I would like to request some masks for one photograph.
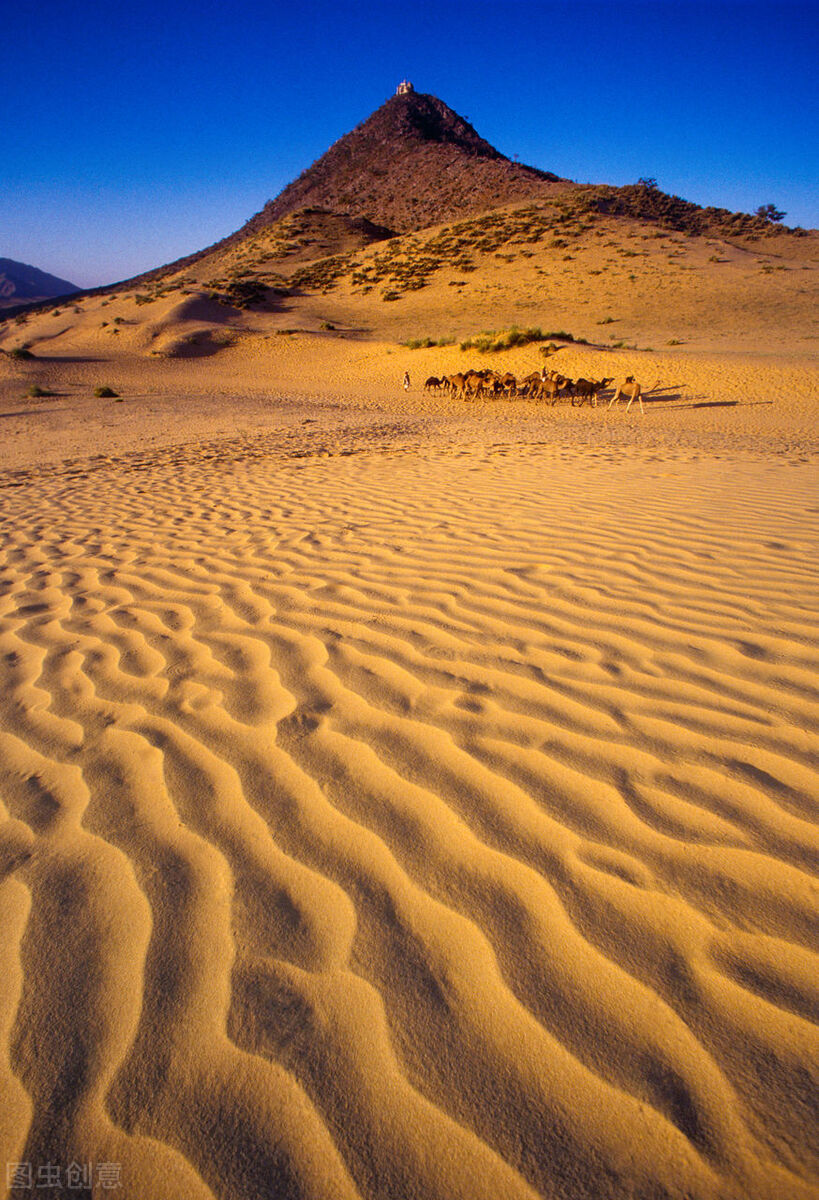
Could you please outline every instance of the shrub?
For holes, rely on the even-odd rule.
[[[26,396],[33,398],[39,398],[51,396],[53,393],[43,389],[37,385],[32,385],[27,391]]]
[[[24,360],[30,360],[35,357],[29,349],[25,347],[17,347],[8,352],[9,357],[17,361]]]
[[[513,327],[509,330],[504,332],[486,332],[482,334],[468,339],[459,344],[462,351],[474,349],[484,353],[494,353],[535,342],[541,342],[552,336],[537,328],[530,328],[523,330]]]
[[[118,393],[105,384],[104,386],[99,386],[94,389],[94,396],[98,398],[114,398],[118,397]]]
[[[588,344],[587,339],[583,338],[577,338],[573,335],[565,331],[552,331],[542,335],[543,340],[549,339],[568,342],[578,344]]]
[[[775,223],[781,222],[787,214],[783,211],[777,209],[775,205],[770,203],[760,207],[756,210],[754,215],[768,222]]]
[[[442,337],[438,339],[434,339],[430,337],[425,337],[408,340],[402,344],[405,348],[412,349],[428,348],[438,346],[442,347],[454,344],[455,338],[451,336],[449,337]]]

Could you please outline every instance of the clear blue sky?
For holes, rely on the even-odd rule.
[[[402,78],[443,99],[503,153],[579,181],[621,184],[652,175],[663,189],[691,200],[749,212],[769,201],[787,211],[786,223],[819,227],[819,3],[735,0],[624,0],[510,3],[450,0],[414,4],[312,0],[290,4],[259,0],[33,0],[1,1],[3,56],[0,97],[4,128],[0,156],[0,256],[24,261],[86,287],[112,282],[197,250],[232,232],[339,138],[382,104]]]

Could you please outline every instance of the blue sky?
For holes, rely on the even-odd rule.
[[[622,184],[652,175],[663,189],[694,201],[748,211],[771,201],[787,212],[786,223],[819,227],[819,3],[649,0],[508,3],[450,0],[418,4],[307,1],[293,6],[259,0],[133,0],[128,4],[83,0],[0,1],[4,49],[0,88],[4,130],[0,169],[0,256],[27,262],[85,287],[112,282],[197,250],[232,232],[329,147],[382,103],[403,77],[447,102],[503,153],[578,181]]]

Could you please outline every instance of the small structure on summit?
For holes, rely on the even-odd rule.
[[[410,81],[406,80],[400,82],[396,90],[396,95],[402,95],[414,93],[414,86]]]

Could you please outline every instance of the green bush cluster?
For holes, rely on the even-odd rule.
[[[290,287],[321,290],[325,292],[331,290],[341,278],[349,274],[355,258],[354,253],[348,252],[325,257],[307,264],[295,272],[290,278]]]
[[[424,348],[439,347],[449,346],[454,344],[455,340],[454,336],[449,336],[436,339],[429,337],[416,338],[405,341],[402,345],[407,348],[412,350]]]
[[[464,351],[472,349],[485,353],[494,353],[536,342],[542,342],[556,335],[545,333],[539,328],[532,328],[522,329],[515,326],[508,330],[500,332],[494,331],[487,331],[467,339],[460,343],[460,349]]]
[[[551,331],[543,335],[544,340],[550,339],[584,345],[588,345],[588,340],[584,338],[579,338],[566,331]]]

